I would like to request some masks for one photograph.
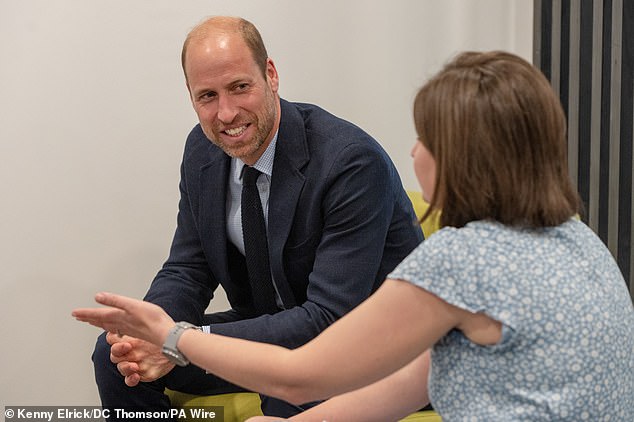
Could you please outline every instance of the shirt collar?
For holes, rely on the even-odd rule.
[[[267,175],[267,176],[271,177],[272,173],[274,159],[277,139],[278,137],[278,132],[276,132],[273,138],[266,149],[260,157],[252,167],[253,167],[262,173]],[[241,179],[243,168],[246,164],[242,160],[238,158],[232,158],[233,166]]]

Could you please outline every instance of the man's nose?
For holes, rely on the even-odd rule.
[[[233,121],[238,113],[238,108],[235,103],[234,99],[232,99],[230,95],[221,95],[218,100],[218,119],[222,122],[227,124],[233,122]]]

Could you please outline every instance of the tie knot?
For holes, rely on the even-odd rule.
[[[245,165],[243,169],[243,185],[247,185],[251,186],[255,185],[257,179],[261,172],[253,167]]]

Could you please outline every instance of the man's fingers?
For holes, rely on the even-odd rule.
[[[125,377],[125,382],[127,386],[132,387],[137,386],[141,379],[141,377],[136,373],[130,375]]]
[[[117,358],[121,358],[123,357],[132,351],[132,346],[131,344],[124,341],[125,342],[114,343],[110,349],[110,352],[113,356]]]
[[[122,337],[120,336],[115,332],[108,332],[106,335],[106,339],[107,343],[113,346],[118,343],[122,343]]]
[[[126,361],[124,361],[117,364],[117,368],[120,374],[126,377],[127,377],[136,373],[138,373],[139,369],[139,367],[137,363]]]

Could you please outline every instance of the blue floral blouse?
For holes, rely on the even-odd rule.
[[[432,235],[407,257],[388,277],[408,281],[432,293],[450,304],[472,312],[482,312],[502,323],[502,340],[494,346],[480,346],[470,341],[459,330],[452,330],[433,346],[429,390],[431,402],[444,421],[634,421],[634,308],[621,273],[610,253],[598,237],[582,222],[571,220],[557,227],[541,229],[519,229],[488,221],[471,222],[461,229],[445,228]]]

